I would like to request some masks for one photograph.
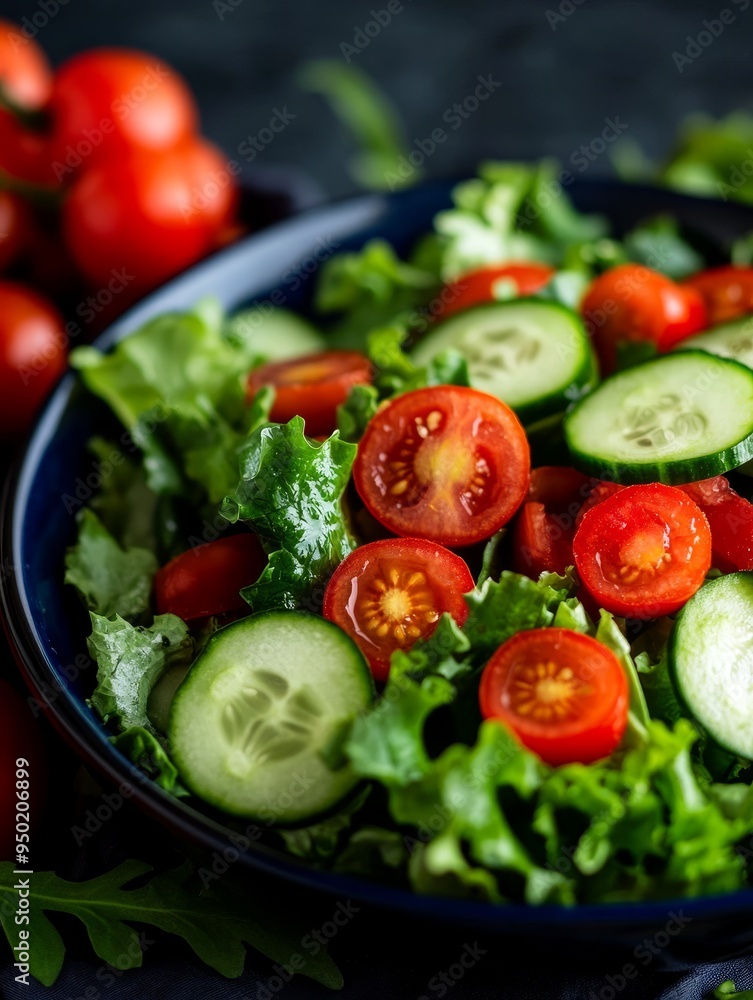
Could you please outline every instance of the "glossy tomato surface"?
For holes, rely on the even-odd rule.
[[[704,299],[708,315],[708,325],[715,325],[723,323],[753,311],[753,267],[734,266],[730,264],[706,270],[686,280],[687,285],[698,291]]]
[[[640,619],[657,618],[677,611],[700,587],[711,564],[711,533],[705,515],[683,490],[661,484],[626,487],[585,513],[576,533],[573,546],[576,568],[583,584],[600,606],[615,614]]]
[[[249,606],[240,595],[240,590],[256,581],[266,565],[267,558],[256,536],[249,533],[218,539],[195,547],[177,556],[157,572],[155,579],[155,596],[158,614],[173,613],[187,622],[239,610],[249,610]]]
[[[371,420],[360,443],[354,469],[354,482],[363,502],[377,520],[395,534],[425,538],[453,547],[464,547],[487,538],[509,521],[527,494],[530,469],[530,451],[525,431],[512,410],[497,398],[469,387],[439,386],[406,393],[388,402]]]
[[[291,360],[264,364],[250,374],[248,382],[248,395],[251,399],[264,385],[270,385],[276,390],[270,417],[273,421],[285,423],[298,414],[304,418],[306,433],[312,436],[329,435],[337,426],[337,407],[345,402],[352,387],[359,384],[370,384],[372,377],[372,365],[368,358],[356,351],[334,350],[312,354]]]
[[[660,353],[669,350],[684,339],[706,327],[708,323],[705,303],[700,293],[691,286],[677,284],[664,275],[638,264],[623,264],[601,274],[591,284],[582,303],[581,310],[587,328],[593,340],[604,374],[614,370],[620,345],[643,343],[653,344]]]
[[[527,498],[516,517],[513,529],[513,569],[536,580],[543,571],[563,573],[566,568],[573,565],[572,542],[575,531],[575,520],[590,492],[592,480],[570,467],[560,466],[544,466],[531,469],[531,480]]]
[[[45,54],[36,41],[25,33],[22,26],[0,19],[0,86],[9,100],[18,107],[28,110],[36,110],[42,108],[50,98],[53,79],[52,72]]]
[[[686,485],[680,488],[696,503],[706,516],[711,531],[712,545],[712,565],[724,573],[753,570],[753,505],[734,490],[723,475],[712,479]]]
[[[339,626],[355,641],[368,660],[375,679],[383,681],[388,677],[391,654],[397,650],[407,650],[416,642],[431,635],[443,613],[448,612],[460,626],[465,622],[469,609],[462,595],[474,589],[474,579],[462,558],[436,543],[416,538],[397,538],[373,542],[359,547],[343,561],[332,576],[325,593],[323,612],[325,617]]]
[[[473,306],[495,300],[495,286],[505,283],[512,284],[518,296],[530,296],[548,283],[555,272],[551,266],[536,262],[508,262],[502,264],[485,267],[466,273],[445,287],[441,297],[444,307],[442,315],[444,318]]]
[[[479,690],[480,709],[484,718],[498,720],[508,726],[523,744],[552,766],[575,762],[588,763],[610,755],[619,744],[626,726],[629,697],[626,675],[614,653],[590,636],[562,628],[545,628],[519,632],[502,645],[493,655],[484,670]]]

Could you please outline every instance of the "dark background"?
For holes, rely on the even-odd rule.
[[[479,75],[490,74],[503,85],[429,159],[425,170],[435,176],[462,173],[483,157],[535,157],[551,153],[567,163],[573,152],[600,134],[608,117],[627,124],[625,135],[641,142],[654,157],[666,151],[679,122],[690,112],[703,111],[718,115],[741,106],[753,111],[753,3],[748,0],[677,0],[673,3],[642,0],[532,0],[404,0],[403,8],[352,62],[372,74],[401,111],[409,142],[429,135],[448,107],[472,93]],[[219,13],[212,0],[67,0],[36,36],[56,64],[85,47],[117,44],[153,50],[185,75],[199,97],[204,131],[234,157],[243,138],[266,126],[276,106],[298,116],[256,160],[256,165],[294,164],[310,172],[332,196],[353,189],[344,167],[349,144],[319,97],[301,92],[295,71],[310,58],[342,58],[340,44],[352,44],[354,33],[371,19],[370,10],[386,7],[386,0],[319,0],[233,0]],[[735,12],[735,21],[681,73],[671,57],[704,29],[703,21],[716,19],[724,6]],[[19,20],[40,10],[38,0],[0,0],[0,13]],[[587,168],[593,175],[610,171],[608,153]],[[546,13],[573,10],[552,27]],[[52,11],[56,0],[44,0]]]

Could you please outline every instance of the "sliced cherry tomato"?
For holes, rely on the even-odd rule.
[[[64,236],[78,266],[94,288],[105,288],[115,275],[126,274],[130,291],[150,289],[204,256],[213,246],[216,236],[232,216],[237,200],[236,182],[228,172],[221,151],[203,140],[193,140],[168,152],[134,151],[127,156],[90,167],[75,181],[64,204]]]
[[[52,72],[44,52],[34,40],[26,36],[22,27],[7,21],[0,19],[0,88],[12,103],[26,110],[36,110],[42,108],[49,100],[52,89]]]
[[[716,325],[753,311],[753,268],[731,265],[725,265],[698,273],[687,280],[686,284],[697,290],[703,298],[707,309],[709,325]]]
[[[51,303],[35,292],[15,282],[0,281],[0,435],[7,435],[25,428],[48,392],[66,368],[67,344],[63,320]]]
[[[587,327],[593,339],[604,373],[612,372],[616,363],[618,345],[626,343],[647,342],[655,345],[659,352],[665,352],[687,337],[705,328],[708,324],[705,304],[700,292],[690,286],[677,284],[667,277],[638,264],[622,264],[598,276],[587,291],[581,309]]]
[[[297,415],[303,416],[308,436],[329,435],[337,425],[337,407],[345,402],[352,387],[359,384],[369,384],[372,379],[372,367],[368,358],[356,351],[332,350],[304,356],[293,360],[264,364],[250,374],[248,382],[248,398],[252,399],[262,386],[271,385],[275,390],[275,397],[270,416],[272,420],[284,423]]]
[[[250,611],[249,606],[240,595],[240,590],[256,581],[265,567],[267,560],[258,538],[254,534],[246,533],[218,539],[195,547],[177,556],[158,571],[155,578],[155,596],[158,614],[173,613],[187,622],[240,610]]]
[[[580,523],[587,512],[607,499],[627,488],[614,482],[599,480],[592,487],[586,499],[576,516],[575,523],[575,528],[579,527]]]
[[[474,580],[464,560],[437,543],[415,538],[378,540],[359,547],[340,564],[330,580],[324,596],[323,615],[350,635],[368,659],[374,677],[381,682],[388,678],[391,654],[397,650],[407,650],[417,641],[431,635],[443,613],[448,612],[461,627],[467,617],[469,609],[462,595],[474,589]]]
[[[710,526],[712,542],[712,566],[726,573],[753,569],[753,504],[734,491],[724,475],[707,480],[687,485],[681,487],[704,513]]]
[[[497,283],[512,282],[516,287],[518,296],[530,296],[548,283],[556,271],[548,265],[536,262],[509,262],[502,264],[484,267],[465,274],[446,286],[441,295],[441,300],[445,304],[442,314],[444,318],[475,305],[495,300],[494,290]]]
[[[195,134],[198,119],[197,108],[188,86],[174,69],[149,54],[123,49],[103,48],[88,51],[75,56],[60,67],[55,76],[51,107],[54,126],[53,143],[53,158],[73,171],[85,164],[87,168],[111,156],[119,157],[132,150],[166,151],[174,148]]]
[[[9,192],[0,190],[0,270],[4,269],[12,263],[20,251],[24,243],[28,221],[28,213],[25,203],[17,196]]]
[[[479,690],[481,714],[487,719],[496,719],[507,725],[523,744],[553,766],[575,762],[589,763],[607,756],[617,748],[626,727],[629,697],[625,672],[612,651],[587,635],[561,628],[542,628],[517,633],[496,651],[484,669]]]
[[[439,386],[407,392],[386,404],[370,422],[361,441],[354,466],[354,483],[365,505],[376,519],[395,534],[425,538],[453,547],[465,547],[487,538],[509,521],[524,499],[529,485],[530,453],[525,431],[512,410],[497,398],[468,387]]]
[[[601,607],[615,614],[638,619],[657,618],[677,611],[700,587],[711,564],[711,533],[704,513],[681,489],[656,483],[627,487],[586,512],[576,533],[573,545],[576,569],[584,585]]]
[[[513,532],[513,566],[517,572],[537,579],[542,572],[562,572],[573,563],[572,546],[576,517],[587,498],[593,481],[570,467],[545,466],[532,469],[528,498],[517,515]]]

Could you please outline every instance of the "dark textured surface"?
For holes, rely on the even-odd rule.
[[[441,123],[445,110],[474,91],[477,76],[490,74],[502,85],[437,149],[426,170],[436,176],[462,172],[484,156],[537,156],[550,152],[567,161],[572,153],[601,134],[606,117],[628,124],[625,134],[644,142],[650,153],[661,154],[681,117],[696,110],[720,114],[739,106],[753,110],[753,3],[745,10],[748,0],[661,0],[532,0],[404,0],[403,9],[352,61],[373,74],[402,111],[409,140],[425,138]],[[233,155],[246,136],[266,126],[275,109],[285,107],[297,116],[256,159],[258,163],[288,162],[306,168],[334,195],[350,189],[343,167],[348,147],[319,98],[301,93],[294,78],[297,68],[309,58],[342,58],[341,50],[388,0],[328,0],[315,4],[297,0],[231,0],[168,0],[69,0],[37,35],[56,63],[87,46],[113,44],[143,47],[159,53],[187,76],[199,96],[205,131]],[[736,18],[681,74],[672,58],[725,6]],[[0,0],[1,14],[18,18],[39,12],[38,0]],[[595,174],[608,171],[608,155],[602,155],[587,169]],[[551,26],[547,12],[561,9],[574,13]]]

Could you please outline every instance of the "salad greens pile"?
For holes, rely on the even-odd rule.
[[[746,883],[753,810],[748,764],[720,751],[687,717],[674,695],[666,656],[667,621],[661,620],[641,635],[627,637],[625,623],[605,612],[594,622],[576,595],[575,576],[545,575],[537,581],[497,567],[502,534],[488,542],[462,629],[446,613],[431,638],[393,656],[388,683],[371,710],[349,720],[337,753],[368,786],[308,828],[266,831],[269,839],[316,864],[412,885],[416,890],[491,900],[569,903],[728,892]],[[323,343],[368,352],[376,370],[373,386],[357,386],[339,412],[339,430],[321,443],[306,438],[300,417],[285,425],[269,422],[272,394],[265,390],[245,406],[245,377],[271,350],[259,352],[260,338],[239,336],[244,317],[225,318],[212,302],[151,321],[105,356],[90,346],[74,350],[72,360],[90,391],[105,401],[127,432],[127,453],[78,521],[79,535],[66,560],[66,581],[76,587],[91,615],[90,651],[99,667],[91,704],[113,731],[117,745],[174,794],[186,795],[151,698],[160,680],[189,666],[219,622],[191,629],[177,615],[152,615],[151,591],[156,568],[193,545],[232,533],[239,521],[256,531],[270,560],[258,579],[249,579],[243,595],[254,611],[277,608],[319,610],[329,574],[365,536],[348,488],[358,439],[381,402],[407,390],[438,384],[468,385],[466,361],[449,351],[423,367],[414,365],[405,349],[431,317],[432,301],[444,283],[477,266],[502,259],[549,261],[559,272],[539,295],[572,305],[595,274],[622,261],[637,260],[677,278],[697,269],[701,259],[670,219],[650,220],[619,241],[610,237],[604,219],[578,215],[558,182],[555,164],[485,163],[478,177],[456,187],[453,203],[405,262],[380,239],[324,263],[314,303]],[[594,636],[615,652],[630,680],[629,728],[616,755],[594,764],[550,767],[526,750],[498,723],[480,721],[476,692],[480,673],[492,651],[521,629],[563,627]],[[277,311],[274,359],[286,356],[285,325],[296,329],[289,354],[299,354],[300,319]],[[90,447],[97,456],[114,445],[96,437]]]

